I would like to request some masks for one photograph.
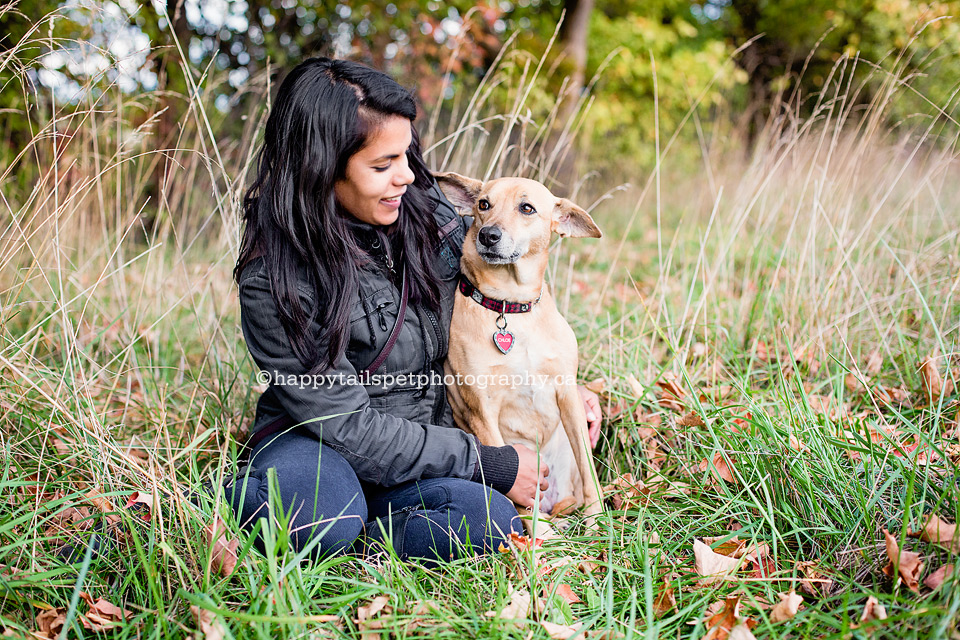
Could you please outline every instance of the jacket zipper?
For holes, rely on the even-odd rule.
[[[384,317],[383,309],[391,303],[387,302],[381,302],[374,310],[377,314],[380,327],[382,331],[387,331],[388,327],[385,316]]]

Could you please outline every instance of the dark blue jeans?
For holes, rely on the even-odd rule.
[[[279,519],[270,500],[269,476],[276,473],[275,491],[287,517],[290,543],[297,552],[312,544],[311,555],[317,557],[353,550],[363,554],[378,543],[391,544],[401,559],[420,558],[433,561],[455,559],[469,552],[478,553],[497,549],[511,531],[521,533],[522,525],[512,501],[498,492],[481,484],[458,478],[438,478],[407,482],[393,487],[385,487],[361,482],[343,456],[297,429],[274,438],[268,438],[252,452],[248,464],[224,490],[243,529],[250,531],[260,518]],[[255,546],[264,551],[263,537],[259,535]]]

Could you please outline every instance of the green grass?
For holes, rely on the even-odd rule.
[[[358,610],[382,594],[390,599],[371,632],[398,637],[547,638],[547,631],[531,619],[514,623],[497,616],[517,588],[551,594],[540,619],[559,624],[583,623],[597,636],[701,638],[706,608],[736,591],[758,637],[835,638],[955,638],[960,600],[956,575],[936,592],[915,594],[884,577],[884,527],[925,558],[924,576],[957,556],[904,534],[930,511],[956,523],[960,504],[957,392],[926,397],[917,363],[936,351],[943,379],[957,383],[960,336],[960,212],[954,151],[930,138],[956,140],[957,128],[886,131],[882,98],[854,120],[841,101],[825,101],[810,120],[774,122],[752,157],[708,148],[702,160],[711,178],[671,164],[667,144],[661,172],[643,175],[592,212],[606,237],[598,241],[565,241],[555,247],[549,275],[560,305],[580,339],[582,381],[605,380],[604,404],[625,409],[618,419],[608,421],[595,455],[603,484],[629,472],[652,489],[624,511],[608,510],[591,531],[576,519],[564,537],[531,554],[508,552],[431,568],[399,561],[389,550],[367,559],[340,557],[310,563],[285,548],[283,518],[270,534],[275,552],[262,556],[239,534],[223,502],[200,489],[230,473],[256,401],[252,366],[240,335],[236,291],[229,276],[235,254],[236,197],[213,201],[212,186],[236,194],[253,140],[210,140],[203,113],[185,120],[179,151],[167,152],[168,192],[160,202],[148,200],[141,181],[158,157],[154,151],[118,164],[109,145],[126,98],[114,88],[95,127],[86,106],[62,108],[76,132],[53,171],[50,104],[36,112],[38,134],[20,165],[3,174],[0,334],[0,624],[14,635],[26,635],[43,609],[62,608],[72,635],[82,636],[83,592],[125,607],[133,616],[108,633],[111,637],[176,638],[200,633],[192,606],[236,638],[359,637]],[[693,539],[735,534],[770,546],[771,575],[703,588],[694,572]],[[820,597],[805,595],[805,608],[791,621],[773,624],[760,605],[799,585],[800,562],[812,562],[834,585]],[[228,578],[211,567],[212,544],[203,533],[218,513],[238,545],[239,565]],[[851,370],[873,387],[905,388],[909,401],[890,408],[844,383]],[[656,383],[671,373],[686,391],[682,412],[662,407]],[[457,140],[461,172],[479,171],[475,130]],[[657,618],[653,606],[666,576],[674,586],[677,608]],[[888,619],[855,629],[869,595],[886,607]],[[158,497],[146,521],[125,503],[135,490]],[[658,414],[654,449],[643,446],[637,415]],[[195,158],[218,143],[223,163],[212,171]],[[703,426],[678,426],[677,419],[691,410],[703,417]],[[733,483],[702,462],[716,459],[731,467]],[[563,583],[583,600],[570,605],[554,594]],[[880,372],[863,373],[874,349],[884,356]],[[468,120],[481,121],[492,108],[479,102]],[[575,566],[580,559],[596,562],[600,570],[586,574]],[[819,410],[824,398],[843,408],[833,416]],[[551,560],[560,565],[542,579],[536,569]],[[145,207],[157,214],[151,226],[140,216]],[[498,141],[504,117],[489,124]],[[38,178],[32,185],[15,177],[23,171]],[[870,435],[896,429],[896,438]]]

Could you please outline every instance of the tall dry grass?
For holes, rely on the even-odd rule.
[[[186,105],[176,145],[155,148],[156,107],[171,96],[125,94],[113,85],[78,104],[58,104],[43,88],[31,96],[33,136],[0,173],[0,400],[3,441],[2,483],[10,492],[0,522],[3,563],[39,577],[21,584],[53,602],[68,592],[76,576],[57,567],[52,549],[71,534],[55,524],[57,509],[103,494],[118,503],[133,490],[154,494],[171,505],[156,514],[156,546],[118,562],[137,577],[139,606],[161,610],[181,592],[209,590],[214,579],[201,533],[206,517],[186,503],[183,493],[227,473],[254,407],[253,368],[240,335],[236,290],[231,278],[239,230],[239,205],[269,100],[270,85],[262,75],[242,90],[250,98],[241,135],[229,139],[220,133],[231,129],[206,98],[175,97]],[[606,235],[600,242],[566,241],[554,247],[550,276],[564,311],[581,339],[581,375],[606,378],[611,401],[652,406],[656,381],[673,371],[692,392],[705,385],[731,381],[741,391],[738,401],[769,417],[771,444],[787,438],[776,418],[803,405],[803,425],[816,420],[803,394],[821,393],[843,401],[845,373],[863,368],[868,353],[878,349],[886,362],[881,375],[866,383],[920,389],[917,360],[935,353],[948,381],[960,338],[960,166],[956,159],[957,124],[940,117],[891,130],[887,107],[905,87],[896,75],[885,76],[873,102],[862,106],[850,72],[859,61],[843,58],[809,117],[798,117],[797,101],[784,103],[749,155],[721,140],[703,139],[701,168],[672,166],[673,132],[659,132],[659,163],[652,172],[637,170],[629,186],[604,183],[584,166],[573,197],[588,206]],[[563,148],[548,145],[559,105],[534,120],[526,102],[542,91],[544,63],[508,46],[475,95],[462,97],[450,116],[424,120],[432,166],[484,177],[521,174],[547,180],[563,158]],[[618,446],[612,434],[601,459],[602,475],[648,471],[640,453]],[[680,467],[696,465],[701,446],[718,435],[696,431],[678,452]],[[913,426],[947,424],[950,395],[944,393]],[[590,112],[587,95],[554,143],[572,141]],[[16,48],[1,54],[0,66],[23,73]],[[203,76],[203,96],[214,96],[224,77]],[[825,457],[840,483],[849,469]],[[818,523],[815,498],[802,514]],[[775,470],[756,467],[757,476],[778,477]],[[222,598],[256,597],[223,589]],[[860,532],[857,541],[869,546],[872,532]],[[150,190],[155,175],[163,176],[158,192]]]

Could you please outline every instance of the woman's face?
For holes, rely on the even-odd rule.
[[[360,221],[375,225],[389,225],[397,220],[402,197],[408,185],[414,182],[415,177],[408,165],[406,152],[412,141],[410,121],[400,116],[389,116],[383,122],[379,130],[369,137],[365,146],[351,156],[347,163],[345,177],[334,185],[335,196],[339,204],[349,213]]]

